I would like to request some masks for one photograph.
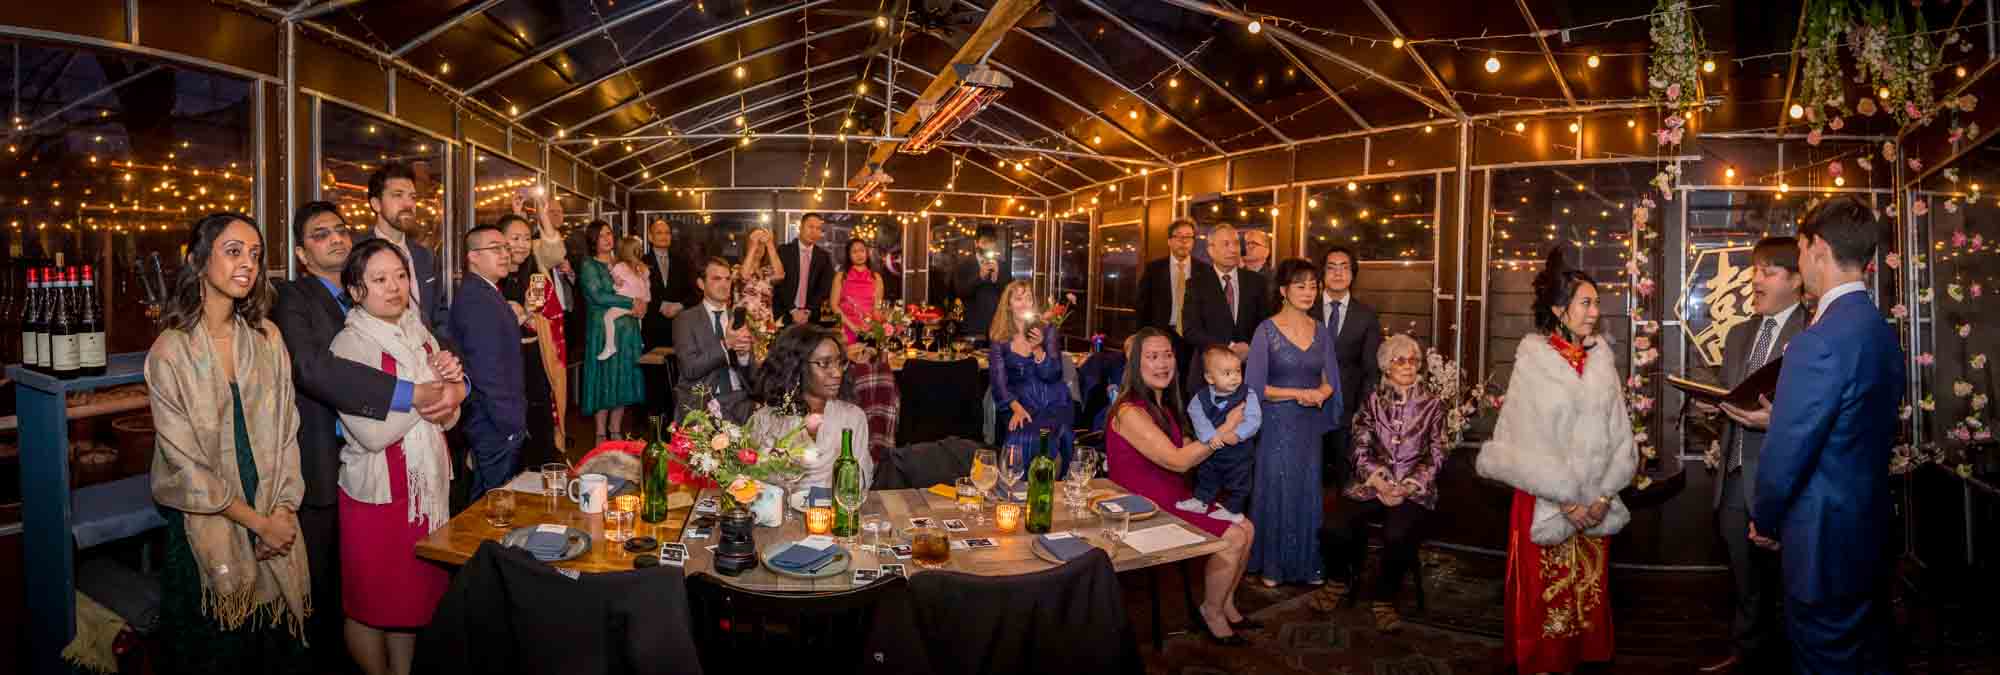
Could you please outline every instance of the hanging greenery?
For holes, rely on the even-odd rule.
[[[1902,126],[1914,123],[1929,124],[1937,111],[1933,77],[1939,66],[1941,50],[1933,43],[1921,12],[1917,13],[1913,26],[1904,16],[1899,4],[1891,3],[1892,11],[1879,4],[1869,6],[1860,12],[1859,23],[1850,28],[1851,42],[1860,70],[1856,81],[1868,85],[1882,107]]]
[[[1705,108],[1705,102],[1699,94],[1699,80],[1704,50],[1704,41],[1687,0],[1659,0],[1650,19],[1650,35],[1653,45],[1650,58],[1648,83],[1653,99],[1664,102],[1668,114]]]
[[[1838,49],[1853,20],[1853,10],[1846,0],[1812,0],[1806,6],[1807,18],[1806,29],[1801,41],[1805,56],[1797,101],[1805,107],[1807,119],[1815,133],[1828,126],[1837,131],[1844,126],[1844,116],[1852,112],[1844,95],[1845,77]]]

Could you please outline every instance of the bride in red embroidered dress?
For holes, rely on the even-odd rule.
[[[1615,356],[1607,340],[1596,334],[1599,313],[1597,284],[1584,272],[1568,268],[1558,248],[1534,283],[1536,333],[1522,338],[1494,435],[1483,447],[1475,465],[1480,475],[1515,487],[1510,519],[1506,591],[1505,655],[1519,673],[1567,672],[1586,661],[1609,661],[1614,650],[1608,596],[1608,539],[1630,521],[1630,513],[1617,495],[1635,476],[1638,457]]]

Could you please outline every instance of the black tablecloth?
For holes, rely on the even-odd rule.
[[[903,409],[898,420],[897,445],[904,446],[956,436],[971,439],[982,439],[984,419],[981,397],[987,394],[988,381],[974,358],[945,362],[911,359],[895,375]]]

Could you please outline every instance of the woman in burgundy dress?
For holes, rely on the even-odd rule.
[[[450,580],[445,570],[416,557],[414,544],[449,520],[448,503],[452,471],[443,430],[457,422],[458,411],[434,422],[411,412],[391,412],[381,420],[342,413],[341,420],[347,444],[342,448],[339,503],[342,606],[347,617],[345,635],[351,655],[368,675],[408,672],[414,655],[415,632],[427,625]],[[439,380],[428,364],[439,347],[417,312],[410,311],[410,268],[393,246],[378,238],[357,245],[343,271],[342,283],[355,305],[331,347],[336,356],[377,367],[388,373],[419,384]]]
[[[1185,408],[1176,377],[1176,361],[1171,339],[1157,327],[1139,330],[1131,342],[1138,355],[1126,368],[1120,395],[1113,405],[1106,442],[1109,476],[1115,483],[1158,504],[1172,504],[1193,496],[1183,475],[1209,456],[1214,448],[1193,440],[1182,412]],[[1205,631],[1212,640],[1227,645],[1249,644],[1235,629],[1254,629],[1260,625],[1245,619],[1234,604],[1234,591],[1242,579],[1255,529],[1248,518],[1232,523],[1197,514],[1179,514],[1190,524],[1222,538],[1228,547],[1209,556],[1204,568],[1204,595],[1199,610]]]

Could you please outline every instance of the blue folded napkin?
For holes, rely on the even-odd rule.
[[[824,486],[814,486],[809,488],[807,495],[807,502],[806,506],[809,508],[813,506],[822,504],[831,505],[832,501],[832,496],[830,487]]]
[[[1079,537],[1052,538],[1047,534],[1037,536],[1043,548],[1061,560],[1067,562],[1083,555],[1094,547],[1086,540]]]
[[[529,534],[522,548],[538,559],[546,561],[560,558],[567,547],[567,534],[540,531],[536,531]]]
[[[790,571],[808,571],[817,569],[821,564],[829,560],[836,552],[836,547],[831,546],[818,550],[795,543],[779,554],[770,559],[772,565]]]
[[[1105,505],[1116,504],[1123,509],[1124,513],[1135,515],[1139,515],[1152,512],[1155,508],[1150,501],[1140,495],[1126,495],[1115,498],[1103,500],[1098,503],[1101,511]]]

